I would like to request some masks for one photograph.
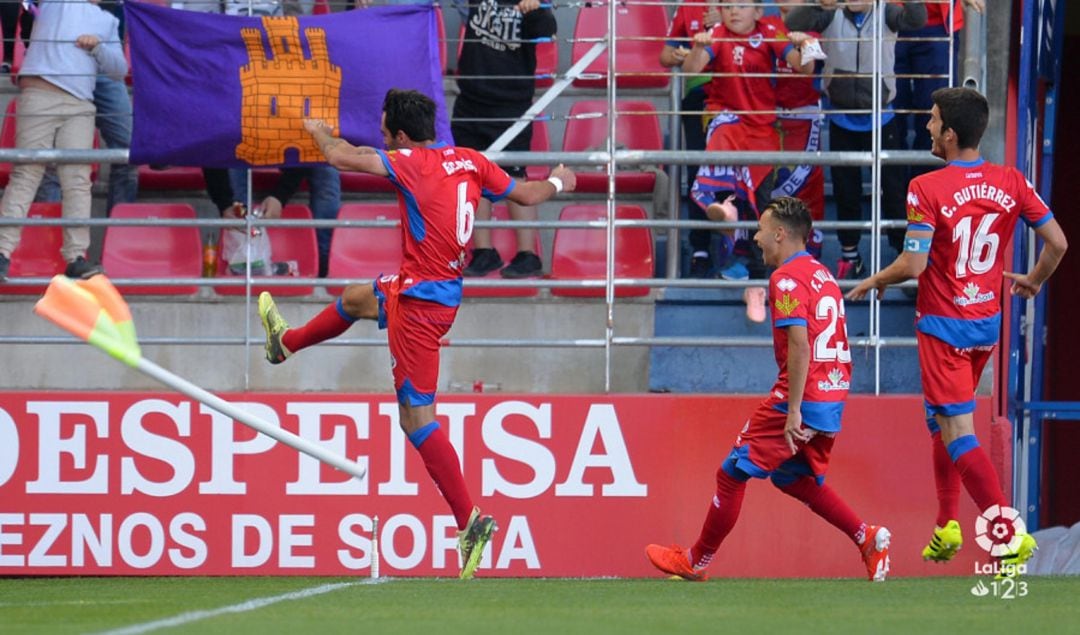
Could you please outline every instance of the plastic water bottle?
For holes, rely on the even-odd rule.
[[[210,235],[207,239],[203,247],[202,260],[202,276],[207,278],[216,276],[217,272],[218,250],[216,236]]]

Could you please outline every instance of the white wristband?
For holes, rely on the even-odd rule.
[[[557,194],[562,192],[564,188],[563,181],[559,178],[555,176],[551,176],[546,180],[554,186]]]

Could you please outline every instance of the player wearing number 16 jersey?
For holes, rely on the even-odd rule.
[[[736,439],[734,447],[716,474],[717,487],[698,540],[690,549],[649,545],[645,554],[659,570],[691,580],[704,580],[706,568],[737,519],[748,479],[768,478],[783,492],[806,504],[810,509],[848,535],[860,549],[870,581],[885,581],[889,567],[889,530],[864,523],[824,481],[835,436],[840,432],[842,414],[851,379],[851,357],[847,339],[843,299],[833,274],[805,250],[812,227],[811,212],[800,199],[780,196],[767,206],[754,239],[761,248],[766,263],[777,267],[770,280],[774,349],[779,375],[768,396],[756,409]]]
[[[847,296],[859,300],[873,288],[882,293],[885,287],[917,276],[919,280],[916,321],[920,366],[929,428],[932,436],[935,480],[939,505],[935,530],[922,556],[929,561],[948,562],[963,544],[957,511],[961,481],[980,510],[1007,504],[991,463],[974,434],[973,420],[975,387],[999,339],[1003,276],[1012,279],[1011,294],[1033,298],[1058,265],[1068,246],[1062,230],[1034,189],[1017,170],[988,163],[979,156],[978,146],[990,115],[986,99],[973,89],[945,88],[934,91],[931,118],[927,126],[932,139],[932,152],[949,163],[943,168],[912,179],[908,195],[908,227],[903,254],[887,268],[860,283]],[[1017,222],[1022,219],[1046,242],[1033,269],[1027,274],[1004,272],[1006,250]],[[1030,558],[1036,546],[1033,538],[1025,534],[1018,549],[1003,560],[1006,565],[1020,564]]]
[[[435,103],[428,97],[415,91],[390,90],[384,101],[382,131],[389,151],[354,146],[332,135],[332,128],[318,120],[305,120],[304,125],[333,167],[384,176],[396,187],[402,219],[403,262],[397,274],[382,276],[371,284],[347,286],[341,297],[301,327],[291,329],[279,313],[269,293],[259,295],[259,312],[266,334],[266,355],[269,362],[279,364],[297,351],[342,334],[358,319],[378,320],[380,328],[387,328],[394,385],[399,405],[401,427],[423,459],[426,469],[450,506],[457,522],[462,565],[461,578],[471,578],[496,524],[490,516],[482,516],[473,505],[460,470],[458,456],[436,420],[434,404],[437,385],[440,341],[452,325],[460,303],[465,249],[472,234],[475,209],[481,196],[496,201],[505,198],[525,206],[540,204],[562,190],[574,190],[575,173],[561,166],[554,168],[548,181],[517,183],[477,151],[435,143]]]

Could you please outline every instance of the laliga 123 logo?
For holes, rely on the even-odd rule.
[[[1018,510],[1005,506],[993,505],[977,517],[975,525],[976,531],[976,543],[993,557],[1002,557],[1015,554],[1021,545],[1023,536],[1026,532],[1026,526]]]

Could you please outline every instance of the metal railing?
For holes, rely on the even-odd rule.
[[[595,288],[605,289],[606,325],[604,338],[584,339],[474,339],[449,341],[455,346],[559,348],[603,348],[605,352],[605,389],[610,389],[612,348],[619,346],[772,346],[769,337],[628,337],[617,335],[616,287],[683,288],[746,288],[755,282],[678,278],[680,230],[750,228],[757,224],[682,220],[677,218],[636,221],[615,219],[616,200],[615,182],[620,166],[665,165],[671,178],[668,204],[675,218],[681,205],[681,166],[713,164],[744,165],[822,165],[870,167],[872,216],[866,221],[814,223],[819,229],[867,229],[871,236],[871,269],[876,272],[881,266],[880,244],[883,230],[905,226],[904,221],[882,221],[879,195],[881,170],[883,165],[933,165],[939,161],[925,152],[882,149],[878,126],[873,129],[871,152],[707,152],[680,150],[677,140],[670,144],[674,150],[650,151],[619,149],[616,143],[616,119],[633,113],[618,111],[618,78],[636,74],[619,71],[616,3],[607,2],[610,37],[598,42],[596,56],[606,49],[607,71],[608,136],[606,149],[587,152],[487,152],[488,158],[506,165],[556,165],[605,167],[608,181],[606,220],[589,222],[521,221],[476,222],[476,227],[558,229],[581,228],[604,229],[607,240],[607,271],[603,280],[566,280],[546,279],[499,281],[465,279],[466,287]],[[393,227],[396,221],[302,221],[257,219],[249,215],[246,219],[151,220],[147,219],[0,219],[0,225],[87,226],[195,226],[208,229],[270,227]],[[615,276],[615,230],[625,227],[642,227],[667,233],[667,258],[664,277],[636,279]],[[250,286],[337,286],[364,281],[350,278],[255,278],[249,275],[224,278],[163,279],[151,278],[113,279],[122,291],[126,284],[154,285],[243,286],[249,291],[245,301],[251,304]],[[57,150],[0,149],[0,163],[128,163],[127,149]],[[875,356],[875,386],[880,390],[880,351],[884,348],[914,346],[914,338],[883,337],[880,323],[880,299],[872,298],[868,336],[852,339],[852,346],[873,347]],[[205,338],[190,336],[144,338],[147,344],[190,345],[221,344],[261,347],[262,340],[248,333],[241,337]],[[670,72],[669,109],[657,112],[669,119],[669,137],[680,139],[679,111],[681,73]],[[576,65],[537,100],[541,107],[521,118],[523,126],[571,85],[575,76],[579,77],[587,62]],[[66,344],[70,339],[53,337],[0,336],[0,344]],[[371,338],[342,338],[326,344],[339,345],[383,346],[384,340]],[[873,109],[860,111],[880,121],[879,81],[874,81]],[[7,285],[41,285],[43,278],[10,279]],[[883,11],[876,11],[875,33],[883,33]],[[877,45],[872,78],[882,77]],[[573,8],[587,3],[557,3],[554,8]],[[842,289],[852,287],[854,282],[840,281]]]

